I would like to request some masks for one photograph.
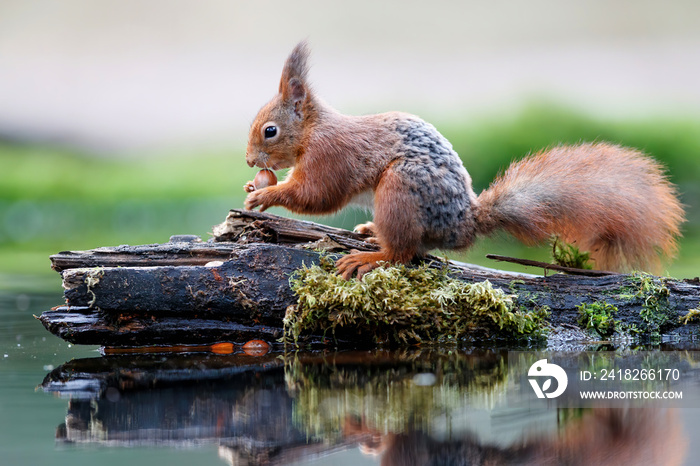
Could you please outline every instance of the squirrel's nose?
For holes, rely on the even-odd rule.
[[[252,158],[249,153],[246,153],[246,161],[249,166],[249,167],[253,167],[255,164],[254,160]]]

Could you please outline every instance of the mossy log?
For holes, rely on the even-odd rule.
[[[298,300],[289,285],[289,277],[296,269],[318,263],[322,254],[335,254],[353,249],[372,250],[376,245],[364,242],[361,235],[344,230],[258,212],[232,210],[224,223],[214,226],[214,237],[206,243],[193,236],[174,236],[169,243],[144,246],[123,246],[86,251],[62,252],[51,257],[53,268],[62,274],[66,303],[42,314],[39,318],[50,332],[73,343],[119,346],[198,344],[222,341],[244,342],[252,338],[275,340],[282,336],[285,311]],[[450,262],[448,266],[450,275],[466,282],[488,281],[515,297],[515,308],[529,311],[547,306],[553,327],[580,327],[581,304],[608,303],[617,309],[615,320],[638,334],[695,334],[698,329],[697,324],[680,320],[700,303],[700,279],[678,280],[639,274],[627,275],[579,276],[559,274],[542,277]],[[373,342],[373,335],[354,334],[351,329],[335,336],[339,344]],[[434,267],[445,267],[439,259],[434,258]],[[322,335],[315,335],[308,341],[323,341]]]

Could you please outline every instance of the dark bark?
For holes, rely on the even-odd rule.
[[[263,243],[280,244],[303,244],[324,239],[325,249],[346,250],[350,248],[362,250],[375,250],[376,246],[362,241],[366,236],[345,230],[322,225],[311,222],[286,218],[254,211],[232,210],[225,222],[214,227],[214,235],[211,242],[202,242],[200,238],[192,235],[179,235],[171,237],[170,243],[138,246],[103,247],[87,251],[65,251],[51,256],[52,268],[58,272],[72,268],[101,267],[206,265],[208,262],[228,260],[242,245]]]
[[[63,339],[73,343],[116,347],[129,346],[173,345],[194,345],[229,341],[234,342],[245,342],[255,339],[261,339],[273,343],[282,337],[281,325],[268,326],[257,324],[248,325],[222,319],[211,319],[195,315],[187,317],[169,316],[159,312],[129,313],[110,312],[82,307],[61,306],[42,313],[39,319],[50,332]]]
[[[363,242],[359,234],[311,223],[255,212],[233,210],[225,223],[214,228],[214,239],[206,243],[174,238],[172,242],[162,245],[104,248],[91,251],[65,252],[52,256],[53,267],[62,273],[67,305],[45,313],[39,318],[49,331],[73,343],[96,344],[109,346],[202,343],[221,341],[244,341],[253,337],[278,338],[282,331],[282,321],[287,307],[297,301],[288,284],[290,274],[300,267],[318,262],[320,254],[317,250],[344,251],[351,249],[372,250],[376,245]],[[517,295],[516,306],[528,310],[547,305],[554,325],[578,325],[579,311],[576,306],[582,303],[605,302],[617,306],[616,319],[645,331],[660,333],[688,333],[696,330],[696,324],[682,325],[678,319],[700,303],[700,284],[698,280],[678,280],[617,274],[600,276],[553,275],[546,277],[513,273],[451,262],[451,275],[468,282],[488,280],[505,291]],[[643,280],[656,285],[659,296],[641,289]],[[370,335],[340,335],[356,342],[372,340]],[[658,319],[651,324],[643,311],[651,307]]]

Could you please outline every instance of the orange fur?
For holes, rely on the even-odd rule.
[[[477,220],[482,234],[503,228],[525,243],[531,244],[545,240],[552,234],[557,234],[566,242],[575,244],[583,251],[590,251],[598,268],[616,270],[642,269],[658,271],[660,263],[658,252],[671,257],[677,249],[676,240],[684,215],[673,185],[668,182],[660,165],[636,150],[603,143],[556,147],[514,163],[478,197]]]
[[[339,272],[345,279],[349,279],[356,270],[358,278],[377,267],[381,261],[407,263],[418,253],[426,253],[419,249],[423,232],[420,227],[413,219],[412,213],[418,208],[417,201],[407,190],[401,178],[390,167],[386,169],[377,186],[375,194],[375,220],[374,227],[376,236],[381,248],[380,252],[353,253],[341,258],[336,264]]]
[[[345,278],[375,269],[381,261],[405,263],[435,247],[469,248],[476,234],[487,234],[502,228],[527,244],[539,243],[555,233],[563,240],[591,252],[598,268],[620,270],[635,268],[659,269],[659,254],[673,256],[684,213],[673,186],[667,180],[660,165],[635,150],[602,143],[557,147],[515,163],[477,198],[471,187],[471,180],[447,142],[434,129],[415,116],[397,112],[365,116],[343,116],[315,96],[306,79],[308,48],[303,42],[294,49],[284,66],[278,94],[260,110],[250,129],[246,158],[249,165],[275,169],[293,167],[286,180],[272,187],[251,191],[244,204],[247,209],[281,206],[300,214],[329,214],[337,211],[365,192],[374,192],[374,220],[371,231],[382,249],[375,253],[355,253],[338,260],[338,269]],[[274,127],[273,136],[268,135],[270,127]]]

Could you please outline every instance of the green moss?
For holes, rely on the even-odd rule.
[[[615,331],[632,334],[646,333],[653,337],[658,337],[668,325],[672,318],[669,300],[670,292],[663,279],[645,273],[637,272],[630,276],[625,286],[611,293],[614,298],[626,301],[633,301],[642,305],[639,314],[642,323],[639,328],[633,324],[625,324],[614,319],[613,315],[617,310],[614,306],[604,303],[582,304],[579,308],[581,315],[580,323],[588,328],[596,331],[603,337],[609,336]],[[693,317],[689,312],[689,319]]]
[[[679,322],[685,324],[683,325],[687,325],[690,321],[694,320],[698,320],[700,317],[700,308],[692,308],[694,309],[690,309],[686,315],[679,317]]]
[[[334,334],[341,328],[357,333],[373,335],[377,343],[411,344],[423,342],[453,342],[464,337],[484,337],[521,338],[525,336],[540,336],[547,314],[546,308],[530,312],[514,310],[513,296],[493,287],[489,281],[470,284],[449,277],[446,269],[438,270],[429,268],[427,264],[416,268],[410,268],[402,265],[381,267],[365,275],[361,281],[354,279],[346,281],[334,272],[334,263],[325,257],[319,265],[298,269],[290,279],[290,286],[299,298],[297,304],[288,308],[284,321],[287,340],[296,342],[301,334],[311,332],[330,332]]]
[[[663,327],[671,321],[669,298],[670,292],[663,282],[663,279],[656,279],[652,276],[644,273],[636,273],[632,276],[638,280],[639,286],[636,297],[643,300],[640,316],[647,326],[644,330],[654,335],[660,334]]]
[[[97,298],[92,288],[99,283],[101,279],[104,275],[104,271],[102,267],[96,267],[86,271],[84,280],[86,285],[87,291],[92,297],[88,304],[88,307],[92,308],[95,304]]]
[[[603,338],[607,338],[611,336],[619,329],[620,325],[619,321],[615,320],[614,316],[618,311],[617,307],[605,302],[596,301],[592,303],[583,303],[577,307],[580,315],[579,320],[579,324],[588,330],[594,331]]]
[[[593,268],[592,264],[590,262],[590,253],[581,251],[575,245],[564,242],[556,235],[549,240],[552,248],[552,258],[555,263],[561,266],[589,270]]]
[[[512,280],[509,284],[509,290],[510,290],[512,294],[517,294],[518,288],[517,284],[518,285],[525,285],[525,284],[524,280],[518,279],[516,280]]]

